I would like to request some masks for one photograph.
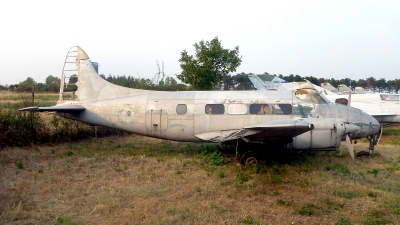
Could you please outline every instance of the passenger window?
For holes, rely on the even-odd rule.
[[[267,104],[251,104],[249,108],[250,115],[251,114],[265,115],[268,114],[275,114],[275,107],[273,105]]]
[[[281,114],[288,115],[292,114],[292,105],[290,104],[276,104],[274,107],[276,111],[276,114]]]
[[[228,114],[237,114],[235,115],[246,114],[247,112],[247,106],[244,104],[230,104],[226,107],[228,107]]]
[[[290,104],[251,104],[249,108],[250,115],[251,114],[265,115],[272,114],[281,114],[288,115],[292,114],[292,105]]]
[[[176,113],[179,115],[183,115],[187,113],[187,105],[185,104],[178,104],[176,108]]]
[[[207,104],[205,107],[205,113],[208,114],[224,114],[225,110],[225,109],[223,104]]]

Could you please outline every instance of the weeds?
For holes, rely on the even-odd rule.
[[[16,109],[31,106],[25,103],[21,103],[12,109],[0,108],[0,149],[9,146],[28,146],[34,144],[52,144],[78,140],[93,137],[94,133],[93,128],[81,122],[66,119],[53,115],[29,112],[21,112]],[[98,137],[103,137],[113,135],[123,135],[127,132],[119,131],[114,129],[102,127],[98,127]]]
[[[23,162],[18,162],[14,164],[17,165],[15,166],[19,169],[23,169],[25,165]]]
[[[223,178],[227,175],[226,174],[224,171],[218,171],[218,177]]]
[[[350,174],[350,170],[345,165],[339,164],[335,164],[332,166],[332,170],[338,171],[343,173],[344,174]]]
[[[244,182],[248,181],[248,177],[247,174],[246,174],[242,172],[238,172],[236,175],[236,177],[239,181],[243,183]]]
[[[77,222],[72,220],[71,218],[67,217],[58,217],[56,223],[56,225],[76,225],[79,223]]]
[[[277,202],[277,204],[286,206],[290,206],[293,204],[291,202],[280,199],[278,199]]]
[[[189,210],[190,209],[186,208],[183,210],[179,211],[179,214],[181,221],[184,221],[191,217],[192,215]]]
[[[176,213],[176,210],[174,209],[169,209],[165,212],[168,214],[173,215]]]
[[[306,204],[304,205],[300,208],[301,209],[296,210],[300,215],[304,215],[309,216],[313,215],[314,211],[313,208],[317,207],[313,204]]]
[[[376,176],[377,178],[379,171],[378,169],[377,169],[373,169],[366,172],[369,174],[373,174],[375,178]]]
[[[218,151],[215,151],[210,154],[207,154],[206,152],[206,158],[208,162],[212,165],[219,166],[225,165],[228,161],[226,158],[226,156],[222,154],[222,153]]]
[[[350,225],[352,224],[350,219],[348,218],[346,218],[340,217],[336,223],[335,221],[335,225]]]
[[[255,222],[254,218],[250,216],[246,216],[242,221],[242,223],[247,224],[254,224]]]

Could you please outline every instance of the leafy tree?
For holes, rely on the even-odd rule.
[[[46,80],[45,81],[48,88],[48,91],[53,92],[58,92],[60,87],[60,82],[61,82],[60,78],[50,75],[46,78]]]
[[[47,91],[47,87],[46,84],[42,83],[37,83],[35,87],[35,92],[43,92]]]
[[[202,90],[210,90],[216,88],[226,75],[237,70],[235,69],[240,65],[242,61],[239,55],[239,48],[237,45],[234,50],[224,49],[221,44],[221,42],[216,36],[213,40],[205,42],[202,40],[198,43],[194,43],[195,51],[196,51],[195,56],[189,55],[187,51],[185,50],[181,52],[181,56],[179,60],[182,71],[181,74],[177,75],[177,78],[183,82],[192,85],[195,89]]]
[[[376,79],[372,77],[368,77],[370,78],[367,78],[367,86],[369,90],[375,90],[376,84]]]
[[[36,85],[36,83],[33,78],[29,77],[24,81],[19,83],[19,85],[16,89],[17,92],[32,91],[32,85]]]
[[[379,79],[376,83],[376,87],[378,88],[379,92],[383,92],[384,90],[388,88],[387,82],[386,82],[385,78],[383,78]]]
[[[356,86],[361,87],[363,87],[365,89],[367,86],[367,81],[363,79],[359,79],[356,83]]]
[[[306,76],[305,79],[306,79],[312,83],[316,85],[320,85],[319,81],[318,83],[318,78],[311,76]]]
[[[242,72],[242,73],[237,74],[233,76],[232,77],[234,84],[234,89],[237,90],[251,90],[255,89],[251,81],[249,80],[248,76],[249,75]]]

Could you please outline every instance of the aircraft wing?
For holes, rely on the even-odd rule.
[[[398,114],[388,113],[367,113],[370,114],[372,116],[380,123],[385,127],[396,125],[400,123],[400,119]]]
[[[50,107],[30,107],[19,109],[19,111],[30,111],[41,112],[45,111],[62,112],[81,112],[85,110],[87,108],[80,106],[54,106]]]
[[[199,134],[194,136],[206,141],[217,142],[226,142],[233,141],[238,139],[242,139],[246,141],[263,141],[283,139],[290,139],[315,128],[313,125],[307,122],[301,120],[289,119],[282,120],[276,120],[268,122],[257,124],[240,129],[234,130],[225,130],[217,132],[211,132]]]

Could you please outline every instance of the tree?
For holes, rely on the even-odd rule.
[[[17,92],[21,92],[28,91],[28,92],[32,91],[32,86],[35,85],[36,85],[36,83],[33,78],[29,77],[24,81],[19,83],[19,85],[16,89]]]
[[[223,79],[223,77],[229,75],[230,72],[235,72],[237,67],[241,64],[242,61],[239,55],[239,48],[237,45],[234,50],[224,49],[221,44],[221,42],[216,36],[213,40],[205,42],[202,40],[198,43],[194,43],[195,51],[196,51],[195,56],[189,55],[187,51],[185,50],[181,52],[181,56],[179,60],[182,71],[181,74],[177,75],[177,78],[183,82],[191,85],[198,90],[210,90],[216,88]]]
[[[53,75],[49,75],[46,79],[45,81],[48,88],[48,91],[53,92],[58,92],[60,88],[60,82],[61,82],[60,78],[52,76]]]

